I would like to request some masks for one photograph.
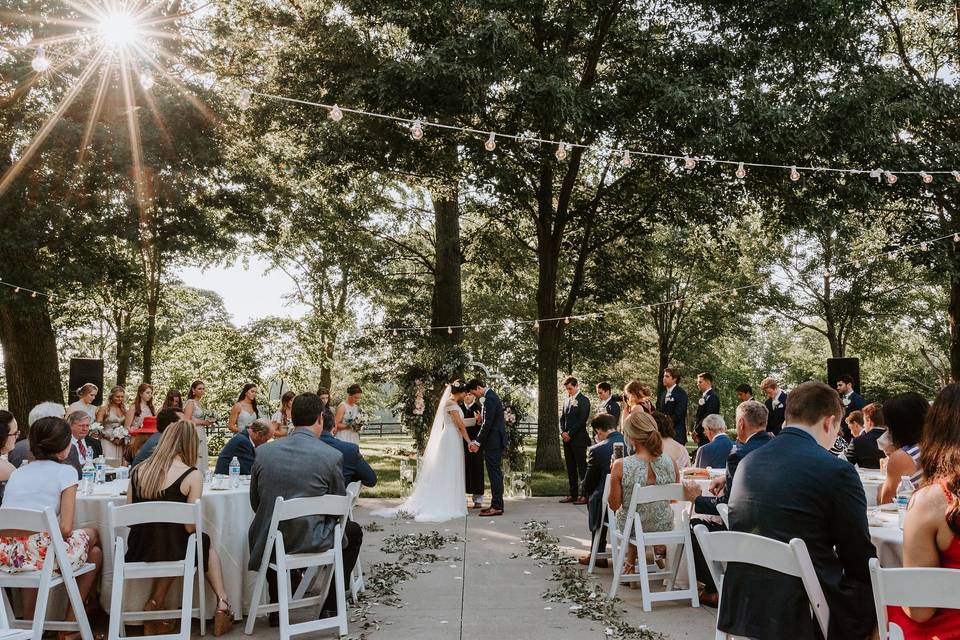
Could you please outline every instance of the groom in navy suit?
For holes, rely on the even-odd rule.
[[[486,387],[482,381],[474,379],[467,383],[465,391],[474,393],[478,400],[483,400],[480,418],[481,427],[476,437],[468,446],[471,453],[483,449],[492,498],[490,507],[479,512],[479,516],[500,516],[504,513],[503,492],[502,454],[507,445],[507,439],[503,404],[499,397],[493,390]]]

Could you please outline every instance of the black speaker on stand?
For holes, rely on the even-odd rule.
[[[85,384],[92,383],[96,385],[99,390],[93,404],[98,406],[102,403],[104,392],[104,363],[102,359],[86,358],[70,358],[68,404],[78,401],[77,390]]]
[[[854,389],[856,393],[861,394],[860,379],[860,364],[858,358],[829,358],[827,361],[827,373],[828,383],[832,388],[836,388],[836,382],[841,375],[847,374],[853,377],[854,381]]]

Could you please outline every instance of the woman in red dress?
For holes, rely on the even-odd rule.
[[[923,474],[922,486],[914,495],[904,524],[904,567],[939,567],[960,570],[960,384],[950,384],[941,391],[927,416],[921,443],[921,467]],[[960,609],[939,609],[908,607],[888,607],[887,612],[890,622],[900,626],[906,640],[920,640],[960,638]]]

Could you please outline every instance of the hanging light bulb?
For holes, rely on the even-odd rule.
[[[328,115],[329,119],[335,122],[340,122],[343,117],[343,113],[341,109],[335,104],[330,110]]]
[[[31,298],[36,298],[37,296],[37,292],[35,291],[31,293]]]
[[[487,140],[485,141],[484,146],[485,149],[490,152],[494,151],[496,148],[495,132],[490,132]]]
[[[953,236],[953,241],[956,243],[960,243],[960,234],[956,233]]]
[[[240,109],[245,110],[249,108],[251,101],[252,96],[252,92],[248,89],[244,89],[240,91],[238,101],[238,105]]]
[[[421,120],[417,119],[412,124],[410,128],[410,135],[414,140],[418,140],[422,139],[424,134]]]
[[[921,179],[924,184],[929,184],[933,182],[933,176],[930,174],[926,172],[920,172],[920,175],[919,173]]]
[[[20,287],[18,286],[19,287],[15,287],[14,292],[15,293],[19,293],[20,291]]]
[[[622,152],[622,157],[620,162],[621,166],[626,167],[630,167],[633,162],[632,157],[627,149]]]
[[[922,242],[921,241],[920,246],[921,251],[926,252],[929,250],[929,246],[927,242]]]
[[[885,175],[886,180],[889,185],[893,185],[897,182],[898,178],[894,173],[887,171]]]
[[[871,178],[877,179],[879,181],[881,178],[883,173],[882,169],[877,168],[872,170],[871,170],[869,174]]]
[[[745,178],[747,172],[745,168],[743,163],[741,162],[735,172],[736,177],[739,179]]]
[[[145,71],[140,74],[140,83],[144,90],[149,90],[153,88],[155,84],[155,79],[150,71]]]
[[[452,335],[453,333],[453,328],[448,326],[447,331],[448,335]]]
[[[693,170],[696,166],[696,160],[688,156],[684,158],[684,168],[687,170]]]
[[[789,173],[790,180],[795,182],[799,180],[801,176],[800,175],[795,166],[793,166],[790,170],[790,175]]]
[[[31,60],[31,66],[34,71],[40,74],[50,68],[50,61],[45,55],[44,47],[42,45],[38,47],[35,57]]]
[[[555,153],[556,158],[561,161],[567,157],[568,147],[567,143],[563,142],[560,142],[558,147]]]
[[[567,325],[569,325],[571,320],[569,317],[567,317],[564,319],[564,323]]]
[[[951,173],[957,182],[960,182],[960,171],[953,170],[955,171],[951,171]]]
[[[831,277],[831,273],[828,269],[823,271],[823,276],[825,279],[829,279]]]

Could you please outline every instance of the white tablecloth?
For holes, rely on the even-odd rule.
[[[859,475],[863,485],[868,507],[872,507],[877,506],[877,496],[879,488],[885,483],[885,474],[878,470],[859,470]]]
[[[211,547],[216,549],[222,564],[223,579],[229,600],[238,620],[249,604],[256,573],[247,571],[249,553],[247,533],[254,514],[249,502],[249,485],[242,485],[239,489],[213,490],[207,483],[201,500],[203,519],[203,532],[211,538]],[[97,487],[93,496],[78,496],[75,528],[90,527],[98,530],[104,554],[101,582],[101,605],[109,611],[111,595],[114,546],[108,531],[108,505],[111,501],[118,505],[126,504],[126,480],[117,480]],[[149,597],[149,580],[138,580],[126,583],[124,606],[125,610],[138,610]],[[208,585],[205,586],[208,618],[212,616],[216,600]],[[180,597],[179,583],[168,594],[167,607],[173,607]]]
[[[881,511],[877,513],[868,513],[868,522],[870,535],[877,551],[877,556],[882,567],[887,568],[903,567],[903,532],[899,526],[898,512]]]

